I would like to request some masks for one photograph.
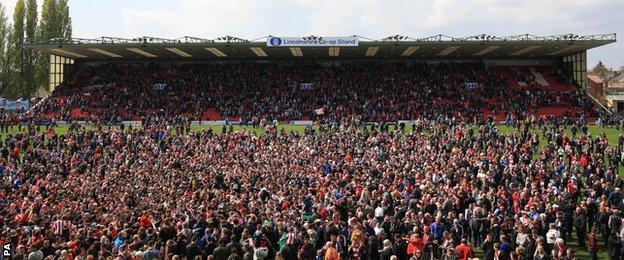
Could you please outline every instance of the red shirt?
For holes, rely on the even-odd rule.
[[[576,192],[576,189],[575,185],[571,182],[573,181],[569,181],[567,185],[568,193],[573,194]]]
[[[423,241],[422,239],[418,238],[410,238],[409,243],[407,249],[407,254],[411,256],[415,253],[417,252],[421,252],[424,246]]]
[[[36,247],[38,248],[43,247],[43,236],[41,235],[34,235],[32,238],[32,246]]]
[[[589,236],[588,251],[592,252],[595,251],[596,251],[597,244],[597,240],[596,235],[595,233],[591,233]]]
[[[581,165],[584,169],[585,168],[588,166],[588,159],[586,155],[583,155],[580,160]]]
[[[352,160],[352,156],[349,152],[345,157],[344,161],[348,163],[352,162],[353,158]]]
[[[357,186],[356,189],[355,193],[356,197],[362,196],[361,195],[363,188],[361,186]],[[409,190],[409,187],[408,188]]]
[[[466,260],[473,257],[472,251],[470,247],[468,245],[464,244],[460,244],[460,245],[456,247],[456,251],[458,252],[459,256],[458,260],[459,259],[462,260]]]
[[[26,213],[24,213],[16,215],[15,220],[16,222],[20,224],[28,222],[28,217],[30,216]]]
[[[116,237],[118,233],[116,229],[112,229],[110,232],[110,237],[114,238],[115,237]]]
[[[67,246],[70,250],[75,249],[77,248],[78,242],[76,241],[71,241],[67,243]]]
[[[144,216],[139,217],[139,223],[140,227],[144,228],[148,228],[152,226],[150,218],[146,215],[142,215]]]
[[[320,215],[322,219],[327,219],[328,216],[328,212],[327,211],[324,207],[320,209],[319,214]]]
[[[291,204],[289,200],[284,200],[282,204],[282,209],[287,209],[289,208]]]

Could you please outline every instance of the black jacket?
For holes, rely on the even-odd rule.
[[[617,234],[612,234],[609,236],[608,243],[608,255],[611,257],[619,257],[621,253],[621,251],[622,245],[621,240]]]
[[[481,248],[483,252],[483,259],[485,260],[489,260],[494,259],[494,246],[493,242],[489,242],[485,241],[481,246]]]
[[[282,257],[283,259],[288,260],[296,260],[297,258],[297,249],[294,245],[288,244],[284,246],[281,251]]]

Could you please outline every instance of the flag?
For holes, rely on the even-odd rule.
[[[124,243],[124,242],[120,237],[116,237],[114,241],[113,242],[113,246],[114,244],[115,248],[119,249]]]
[[[323,170],[324,175],[322,176],[325,176],[331,173],[333,170],[330,164],[326,162],[324,162],[321,166]]]
[[[165,134],[165,132],[161,130],[157,130],[159,131],[155,131],[154,135],[155,137],[156,138],[160,140],[162,140],[164,138]]]
[[[323,115],[325,114],[324,109],[325,108],[317,108],[319,109],[315,109],[314,111],[316,115]]]

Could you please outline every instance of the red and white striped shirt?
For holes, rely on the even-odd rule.
[[[53,230],[55,235],[63,235],[63,232],[66,230],[70,229],[71,223],[65,220],[60,219],[53,222],[52,227]]]

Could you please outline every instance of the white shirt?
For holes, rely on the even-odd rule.
[[[382,207],[377,207],[374,212],[374,216],[377,218],[380,218],[384,216],[384,211]]]
[[[560,237],[560,233],[558,230],[554,229],[549,229],[549,230],[546,234],[546,240],[548,244],[554,244],[557,238],[558,239]]]
[[[528,234],[522,233],[518,233],[520,234],[517,234],[516,240],[516,244],[520,245],[524,245],[526,242],[528,238]]]

